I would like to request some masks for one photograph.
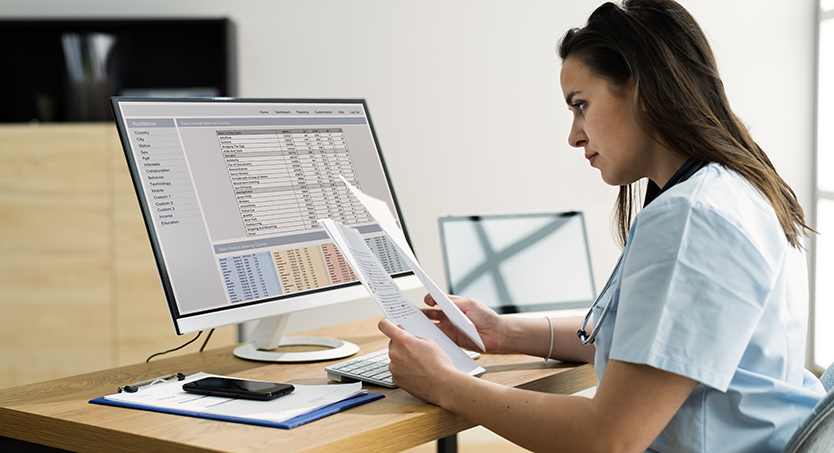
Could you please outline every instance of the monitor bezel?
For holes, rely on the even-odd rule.
[[[197,98],[167,98],[115,96],[109,99],[135,192],[137,196],[165,298],[176,333],[180,335],[226,325],[236,324],[338,303],[346,303],[368,298],[368,294],[359,281],[352,282],[254,301],[242,303],[229,307],[220,307],[193,313],[184,314],[180,313],[153,219],[144,190],[130,139],[120,107],[122,103],[138,102],[145,103],[211,103],[238,104],[242,103],[289,104],[361,104],[364,111],[381,166],[401,228],[409,245],[413,247],[379,142],[366,101],[359,98],[265,98],[215,97]],[[419,283],[412,270],[392,275],[403,289],[414,289]]]

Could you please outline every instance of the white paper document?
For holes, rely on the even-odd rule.
[[[152,407],[230,417],[260,420],[279,423],[366,392],[360,382],[348,384],[324,385],[294,385],[295,389],[292,393],[269,401],[260,401],[201,395],[182,391],[183,384],[207,377],[224,377],[200,372],[189,376],[184,381],[176,381],[150,386],[135,393],[118,393],[105,396],[107,400]]]
[[[469,319],[428,276],[421,268],[406,239],[387,203],[367,195],[349,183],[344,177],[340,175],[341,179],[364,206],[386,234],[392,241],[400,254],[452,323],[479,347],[481,351],[485,351],[484,344],[473,323]]]
[[[480,375],[485,371],[438,328],[421,310],[408,300],[377,258],[369,248],[358,231],[328,219],[321,219],[320,223],[353,269],[365,288],[389,320],[415,336],[434,340],[448,355],[457,369],[472,375]]]

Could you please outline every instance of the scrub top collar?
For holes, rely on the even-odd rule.
[[[669,189],[677,184],[686,180],[693,175],[699,170],[709,163],[694,158],[690,158],[679,168],[662,189],[660,189],[658,185],[652,181],[648,180],[644,202],[644,208],[652,201]]]

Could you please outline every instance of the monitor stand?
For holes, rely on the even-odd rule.
[[[323,361],[345,358],[351,356],[360,350],[356,344],[333,338],[321,337],[282,337],[290,315],[286,314],[260,319],[244,344],[234,350],[235,356],[250,360],[272,362],[300,362]],[[293,346],[296,345],[309,345],[329,348],[321,350],[302,352],[281,352],[271,351],[281,346]]]

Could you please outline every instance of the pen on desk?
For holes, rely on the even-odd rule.
[[[152,379],[136,382],[136,383],[119,387],[118,392],[120,393],[125,392],[130,393],[134,393],[142,388],[170,381],[175,379],[179,381],[184,380],[186,376],[182,373],[176,373],[168,375],[162,376]]]

